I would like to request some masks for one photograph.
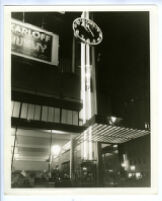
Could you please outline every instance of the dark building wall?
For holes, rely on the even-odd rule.
[[[51,67],[51,66],[39,63],[38,62],[28,61],[24,59],[13,56],[12,59],[12,88],[24,89],[25,90],[32,91],[38,93],[42,93],[51,95],[59,97],[67,97],[80,100],[80,77],[74,74],[70,73],[62,73],[57,71],[59,70],[55,67]]]
[[[98,111],[104,115],[111,115],[123,118],[123,126],[132,127],[141,129],[145,129],[145,122],[150,123],[150,66],[149,51],[149,12],[108,12],[104,15],[99,12],[94,14],[94,20],[100,27],[103,32],[103,40],[101,44],[96,47],[97,94],[98,94]],[[108,101],[102,101],[103,96],[110,100]],[[102,111],[102,108],[106,108],[106,110]]]
[[[129,162],[129,167],[131,166],[135,166],[135,168],[134,172],[140,172],[142,175],[142,179],[143,185],[149,186],[150,184],[150,178],[151,174],[150,169],[150,136],[144,136],[146,137],[141,137],[137,139],[121,144],[119,144],[119,155],[121,163],[123,163],[123,154],[127,155],[127,158]],[[129,170],[128,169],[128,173],[133,171]]]
[[[123,118],[124,116],[123,124],[130,127],[136,128],[137,124],[139,129],[145,129],[145,123],[149,123],[150,122],[149,117],[149,104],[144,100],[136,100],[132,99],[132,100],[124,104],[123,107],[124,111],[123,112]]]
[[[110,96],[105,92],[103,91],[99,91],[98,89],[97,94],[97,104],[98,114],[104,116],[108,116],[112,114],[112,105]]]
[[[16,90],[30,92],[37,94],[42,94],[46,96],[52,96],[61,99],[67,98],[69,99],[73,99],[73,101],[80,101],[80,75],[74,74],[72,71],[72,46],[73,36],[72,23],[74,19],[78,16],[78,13],[73,13],[72,15],[68,13],[63,14],[55,12],[42,12],[27,12],[23,13],[17,12],[12,12],[12,18],[18,20],[22,22],[28,23],[59,35],[59,65],[57,66],[51,65],[12,55],[12,73],[11,77],[12,83],[12,90]]]
[[[58,35],[59,37],[59,61],[58,70],[61,72],[72,72],[72,61],[73,57],[72,53],[73,49],[73,33],[72,24],[74,19],[80,16],[80,12],[65,12],[63,15],[59,12],[13,12],[12,14],[12,18],[20,21],[26,23],[33,25]]]

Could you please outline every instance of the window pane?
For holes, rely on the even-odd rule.
[[[29,104],[28,107],[28,112],[27,119],[31,119],[31,121],[34,117],[34,105],[33,104]]]
[[[48,107],[46,106],[42,106],[42,121],[47,121],[48,113]]]
[[[63,124],[67,123],[67,110],[63,109],[62,110],[62,114],[61,123],[65,123]]]
[[[26,119],[27,117],[28,104],[27,103],[23,103],[22,105],[21,114],[21,118],[22,118]]]
[[[41,110],[41,106],[39,105],[35,105],[34,116],[34,120],[40,120]]]
[[[73,125],[78,125],[78,112],[77,111],[73,111]]]
[[[54,108],[52,107],[48,107],[48,120],[49,122],[53,122],[54,114]]]
[[[14,103],[14,101],[11,101],[11,116],[13,116]]]
[[[54,114],[54,122],[60,122],[60,108],[55,108],[54,111],[55,111]]]
[[[68,124],[72,124],[72,111],[71,110],[67,110],[67,119],[66,123]]]
[[[20,106],[20,102],[15,102],[14,105],[13,113],[13,117],[19,117]]]

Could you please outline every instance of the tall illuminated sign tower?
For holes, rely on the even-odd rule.
[[[85,123],[92,118],[96,113],[97,115],[97,102],[96,91],[95,60],[95,53],[94,46],[99,44],[102,40],[103,39],[103,35],[101,30],[96,23],[89,19],[89,12],[83,12],[80,18],[75,19],[73,23],[73,28],[75,37],[79,39],[81,42],[81,98],[83,102],[83,107],[81,113],[81,117],[83,120],[83,124],[87,124]],[[93,159],[92,152],[92,131],[90,128],[89,130],[84,132],[83,134],[82,153],[82,159],[87,160],[91,160]],[[88,141],[84,140],[88,138]],[[91,58],[92,55],[92,60]]]

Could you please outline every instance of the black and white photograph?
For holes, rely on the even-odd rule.
[[[10,98],[9,103],[11,127],[8,134],[10,143],[6,143],[10,154],[8,166],[10,189],[62,189],[91,188],[100,189],[151,188],[153,171],[151,163],[152,131],[151,106],[151,67],[150,60],[151,56],[150,43],[151,31],[150,20],[150,11],[146,9],[123,10],[109,10],[86,9],[68,10],[36,9],[28,7],[24,9],[14,9],[9,14],[10,25],[7,30],[11,37],[8,58],[10,58]]]

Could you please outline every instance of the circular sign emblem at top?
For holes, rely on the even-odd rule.
[[[83,18],[76,18],[73,22],[73,28],[75,37],[81,40],[81,42],[83,42],[90,45],[98,45],[103,39],[103,35],[101,30],[96,23],[89,19]]]

